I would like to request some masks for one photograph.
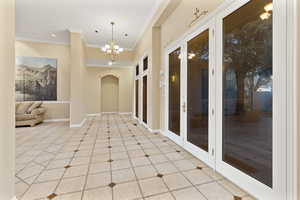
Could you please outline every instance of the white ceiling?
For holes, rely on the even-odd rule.
[[[91,46],[102,46],[111,39],[111,27],[110,22],[114,21],[116,24],[115,28],[116,40],[121,47],[128,49],[133,49],[144,30],[150,21],[163,0],[16,0],[16,35],[17,39],[61,43],[69,43],[69,30],[82,33],[87,44]],[[57,36],[55,38],[51,37],[53,33]],[[95,33],[95,29],[99,30],[98,34]],[[124,37],[126,32],[129,37]]]

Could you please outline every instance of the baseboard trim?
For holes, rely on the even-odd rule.
[[[117,112],[102,112],[102,114],[120,114]]]
[[[92,114],[87,114],[88,117],[101,116],[101,113],[94,113]]]
[[[131,115],[133,113],[131,112],[119,112],[120,115]]]
[[[159,129],[153,129],[155,130],[151,129],[151,132],[154,133],[160,133],[161,135],[161,130]]]
[[[54,119],[44,120],[44,122],[67,122],[71,120],[69,118],[65,118],[63,119]]]
[[[70,128],[79,128],[83,126],[87,119],[85,117],[80,124],[70,124]]]

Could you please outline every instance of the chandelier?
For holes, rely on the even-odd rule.
[[[116,59],[117,55],[124,51],[125,50],[118,45],[116,43],[114,40],[114,27],[115,23],[113,22],[111,22],[112,30],[112,39],[110,43],[105,45],[106,46],[102,47],[102,51],[106,53],[110,58],[110,60],[108,64],[111,65],[116,61]]]

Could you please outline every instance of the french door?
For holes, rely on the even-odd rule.
[[[187,111],[183,113],[185,119],[184,128],[185,133],[184,142],[185,147],[192,153],[210,166],[214,168],[215,164],[215,121],[214,117],[215,97],[214,58],[214,22],[210,22],[203,25],[196,31],[185,39],[185,69],[184,74],[185,78],[184,91],[184,105]]]
[[[165,119],[166,123],[166,135],[180,145],[185,146],[189,151],[212,167],[215,165],[215,142],[214,113],[209,111],[213,110],[215,99],[214,91],[215,81],[213,72],[214,62],[214,30],[213,23],[207,23],[188,37],[182,43],[172,46],[166,52],[165,61],[168,67],[166,73],[166,89],[167,93],[165,105],[166,105]]]
[[[286,118],[286,92],[287,88],[286,79],[286,41],[285,22],[281,16],[285,16],[285,0],[236,0],[205,23],[204,22],[190,34],[179,42],[166,50],[166,103],[166,129],[165,134],[214,169],[259,199],[266,200],[286,200],[286,139],[287,135]]]

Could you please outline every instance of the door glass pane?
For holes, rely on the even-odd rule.
[[[230,15],[223,19],[223,106],[223,160],[233,166],[268,186],[272,187],[272,1],[268,0],[253,0],[248,3]]]
[[[135,83],[135,95],[136,93],[135,98],[135,103],[136,101],[135,106],[135,112],[136,112],[135,114],[137,118],[139,117],[138,112],[139,114],[139,80],[136,80]]]
[[[137,65],[136,68],[136,76],[140,75],[139,74],[139,65]]]
[[[177,135],[180,135],[180,67],[181,65],[180,54],[181,51],[179,47],[178,49],[169,54],[169,130]]]
[[[143,79],[143,122],[147,123],[147,76],[144,76]]]
[[[206,30],[188,42],[188,51],[187,80],[187,137],[188,141],[206,151],[208,151],[208,122],[209,94],[209,34],[209,30]]]
[[[147,70],[148,68],[148,57],[147,57],[143,59],[143,70]]]

